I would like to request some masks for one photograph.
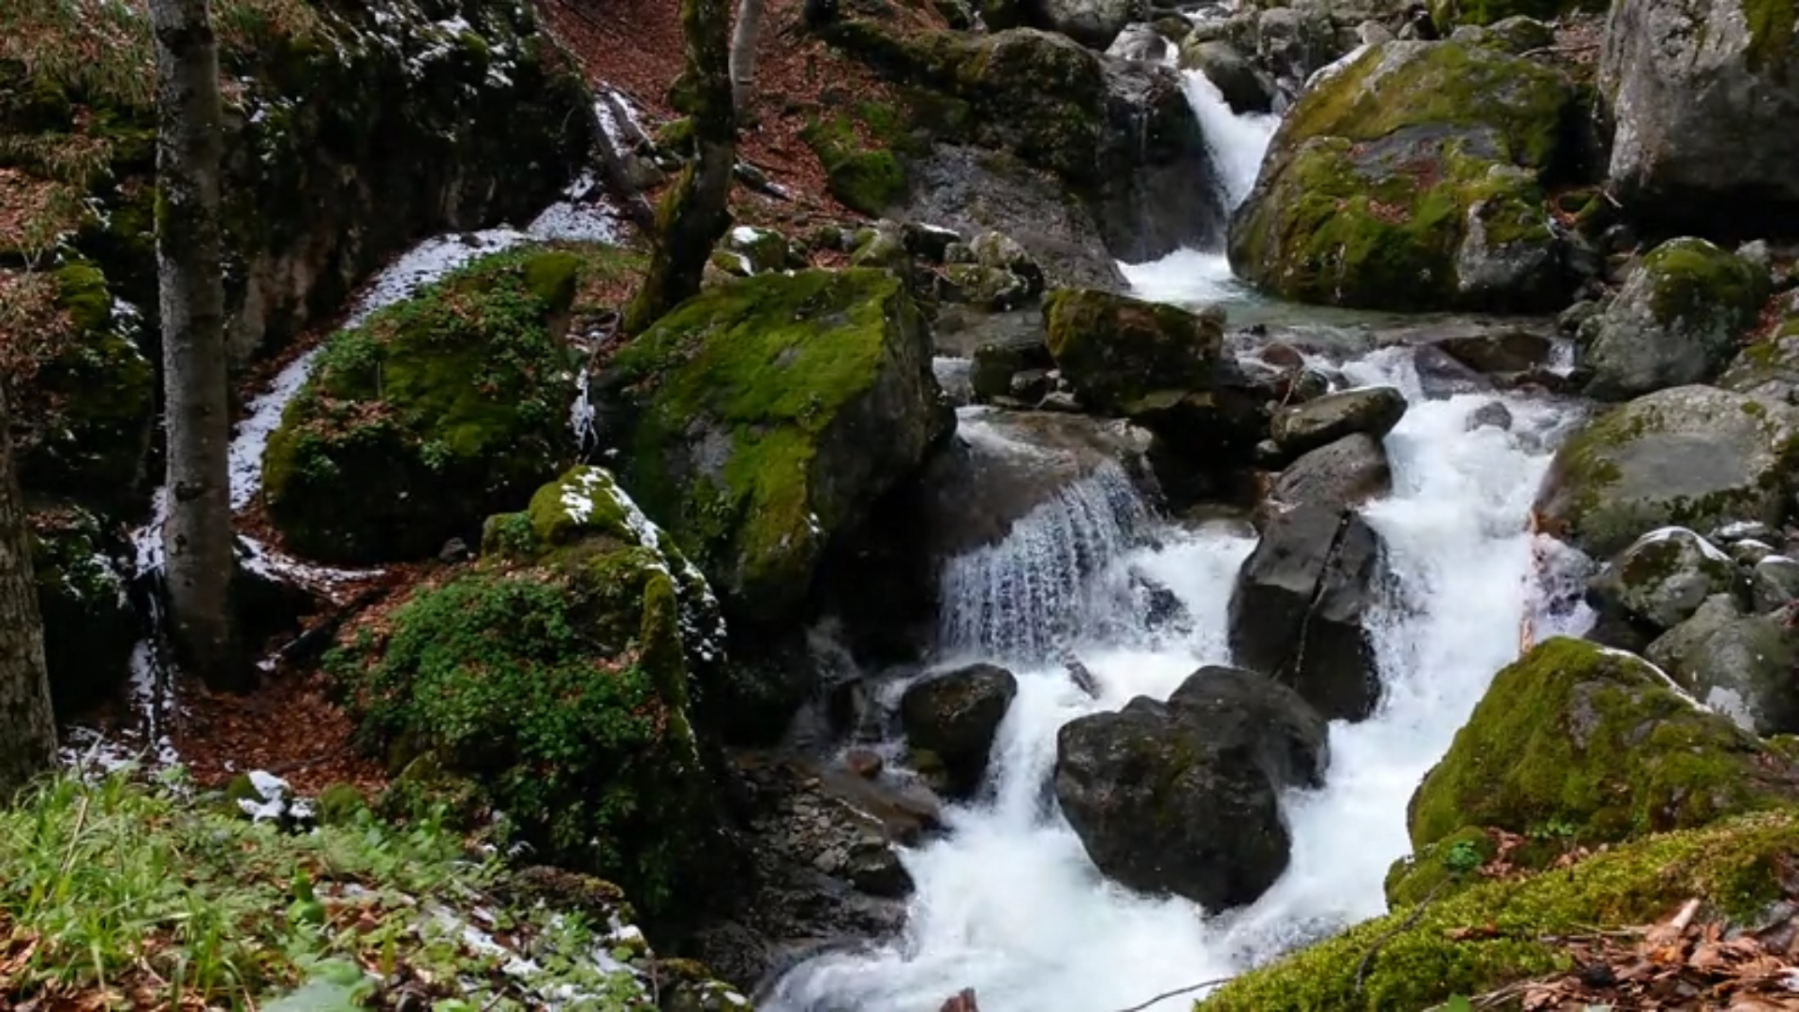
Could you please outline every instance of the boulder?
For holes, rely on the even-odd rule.
[[[1541,530],[1570,542],[1593,557],[1607,557],[1623,550],[1643,534],[1662,527],[1681,525],[1706,531],[1738,519],[1779,525],[1789,513],[1787,490],[1796,452],[1794,408],[1703,386],[1667,388],[1591,418],[1559,447],[1532,508]]]
[[[1648,651],[1675,682],[1701,702],[1753,734],[1764,737],[1799,732],[1799,686],[1795,685],[1793,674],[1799,667],[1799,639],[1781,614],[1726,616],[1720,613],[1691,620],[1695,628],[1682,627],[1651,644]]]
[[[1480,373],[1501,374],[1525,372],[1548,362],[1553,350],[1553,341],[1546,335],[1527,330],[1516,329],[1486,331],[1444,338],[1434,344],[1455,359]]]
[[[1589,581],[1588,598],[1597,608],[1628,617],[1659,633],[1667,630],[1687,619],[1709,598],[1720,593],[1744,597],[1748,582],[1743,572],[1729,556],[1692,531],[1676,526],[1649,532],[1616,557]]]
[[[954,419],[931,370],[929,336],[901,280],[883,270],[856,268],[766,275],[725,282],[682,304],[607,361],[590,387],[602,441],[619,449],[619,479],[710,578],[730,611],[758,624],[788,618],[807,599],[822,552],[838,533],[858,527],[878,499],[913,472],[951,430]]]
[[[1091,714],[1066,723],[1058,732],[1055,789],[1062,810],[1100,872],[1129,888],[1145,892],[1177,894],[1216,912],[1251,902],[1277,880],[1288,864],[1290,839],[1278,801],[1285,788],[1319,785],[1327,762],[1327,723],[1291,690],[1261,676],[1232,668],[1206,667],[1192,675],[1163,703],[1137,696],[1118,712]]]
[[[1050,292],[1042,301],[1050,354],[1062,375],[1085,406],[1102,412],[1132,414],[1150,395],[1164,391],[1185,392],[1208,389],[1222,350],[1224,311],[1212,307],[1197,313],[1176,307],[1093,290],[1061,289]]]
[[[1303,454],[1280,474],[1269,493],[1269,498],[1280,504],[1295,505],[1307,503],[1338,507],[1353,507],[1390,491],[1392,472],[1384,447],[1377,438],[1364,433],[1353,433],[1334,442]]]
[[[900,713],[910,747],[934,754],[943,767],[949,794],[969,797],[981,787],[997,731],[1017,690],[1017,678],[1008,670],[989,664],[978,664],[925,678],[908,687],[901,700]]]
[[[1591,335],[1582,351],[1581,364],[1592,372],[1585,391],[1595,398],[1621,400],[1662,389],[1707,380],[1728,364],[1743,334],[1755,324],[1769,289],[1767,270],[1699,238],[1677,238],[1655,247],[1634,267],[1599,317],[1583,332]]]
[[[576,445],[566,420],[575,356],[563,339],[567,313],[585,264],[577,254],[526,247],[480,259],[351,328],[328,336],[305,383],[287,407],[262,459],[262,479],[269,517],[291,551],[330,563],[357,564],[428,557],[453,536],[472,536],[486,515],[516,505],[573,459]]]
[[[540,858],[612,877],[651,915],[689,909],[710,897],[728,863],[710,749],[695,734],[689,694],[716,677],[724,642],[716,604],[698,571],[601,469],[578,467],[538,491],[526,512],[490,517],[482,544],[482,559],[445,582],[414,588],[375,627],[353,623],[323,665],[344,695],[361,740],[385,751],[394,772],[427,769],[471,786],[476,797],[501,810]]]
[[[1183,69],[1200,71],[1217,89],[1233,113],[1240,116],[1251,113],[1269,113],[1273,110],[1274,83],[1234,46],[1224,40],[1204,39],[1180,47],[1180,64]]]
[[[1670,228],[1759,235],[1788,231],[1799,218],[1799,182],[1790,169],[1799,155],[1799,64],[1790,9],[1753,0],[1717,0],[1696,4],[1669,0],[1612,5],[1599,62],[1598,91],[1613,126],[1609,168],[1610,187],[1634,216]]]
[[[1368,387],[1328,394],[1310,402],[1277,412],[1272,419],[1271,436],[1282,451],[1291,454],[1302,454],[1359,432],[1379,441],[1397,425],[1406,411],[1406,401],[1398,389],[1393,387]]]
[[[1012,378],[1020,372],[1053,368],[1054,362],[1041,330],[1018,330],[1002,333],[995,339],[975,346],[971,357],[970,380],[974,396],[978,401],[987,402],[1012,394]]]
[[[1383,566],[1380,536],[1354,512],[1323,504],[1304,504],[1273,515],[1256,547],[1237,573],[1228,611],[1228,634],[1234,662],[1294,687],[1298,694],[1328,719],[1362,720],[1373,712],[1380,696],[1380,683],[1363,623],[1376,603]]]
[[[1493,827],[1524,835],[1553,825],[1570,845],[1596,846],[1664,831],[1699,826],[1742,811],[1792,803],[1799,780],[1793,767],[1727,718],[1698,707],[1653,666],[1630,654],[1561,636],[1544,641],[1498,673],[1441,761],[1426,774],[1407,810],[1413,848],[1421,849],[1466,827]]]
[[[1437,345],[1417,345],[1413,351],[1413,362],[1421,390],[1427,399],[1444,399],[1464,394],[1488,392],[1494,388],[1494,382],[1490,377],[1472,368]]]
[[[1547,311],[1562,306],[1569,286],[1546,212],[1541,180],[1563,154],[1564,122],[1574,100],[1573,90],[1553,69],[1492,47],[1451,42],[1392,41],[1371,47],[1306,90],[1270,142],[1256,186],[1231,219],[1228,252],[1234,272],[1261,289],[1292,300],[1374,309]]]
[[[1040,0],[1041,15],[1047,27],[1069,37],[1090,48],[1105,51],[1129,23],[1146,20],[1148,13],[1148,0]]]
[[[1767,338],[1752,342],[1738,351],[1714,383],[1720,388],[1780,403],[1799,404],[1799,314],[1788,319]]]

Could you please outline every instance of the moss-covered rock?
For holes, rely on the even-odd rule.
[[[1493,47],[1452,42],[1404,41],[1377,45],[1307,90],[1276,132],[1255,189],[1230,222],[1229,254],[1234,271],[1259,287],[1288,298],[1309,302],[1384,309],[1548,309],[1566,290],[1543,202],[1542,180],[1563,156],[1563,123],[1574,103],[1574,90],[1553,70]]]
[[[810,123],[801,136],[814,151],[826,171],[826,184],[831,195],[847,208],[865,215],[878,216],[905,196],[907,179],[904,169],[890,150],[863,146],[846,120],[840,118]]]
[[[572,253],[525,249],[483,258],[326,341],[307,381],[285,411],[264,455],[263,474],[268,513],[290,547],[314,558],[351,563],[418,557],[435,552],[447,538],[477,529],[484,515],[514,505],[573,458],[574,446],[568,423],[574,359],[561,334],[582,262]]]
[[[1084,405],[1103,412],[1130,413],[1147,397],[1161,391],[1185,392],[1208,389],[1220,355],[1225,314],[1215,306],[1198,313],[1176,307],[1093,290],[1061,289],[1048,293],[1042,300],[1048,347],[1055,363]]]
[[[1590,419],[1558,449],[1532,509],[1542,529],[1566,540],[1595,557],[1610,557],[1652,530],[1674,525],[1708,532],[1737,519],[1779,525],[1790,512],[1787,495],[1793,463],[1799,458],[1799,422],[1790,406],[1755,397],[1700,386],[1675,387],[1642,397]]]
[[[1442,760],[1425,776],[1409,806],[1408,826],[1414,847],[1425,847],[1471,825],[1527,834],[1550,825],[1566,825],[1571,843],[1593,846],[1662,831],[1699,826],[1733,814],[1791,802],[1799,793],[1799,772],[1728,719],[1698,707],[1655,668],[1634,655],[1559,636],[1540,644],[1499,673]]]
[[[1397,861],[1391,866],[1384,882],[1384,892],[1391,907],[1398,908],[1438,898],[1478,883],[1479,879],[1472,873],[1496,855],[1497,849],[1489,833],[1481,827],[1468,826],[1422,847],[1415,853]]]
[[[703,581],[603,471],[579,467],[539,491],[529,511],[490,520],[483,561],[448,582],[420,589],[389,615],[382,629],[351,630],[325,662],[347,693],[364,745],[386,751],[393,766],[428,760],[445,774],[475,784],[546,860],[577,865],[618,880],[652,915],[700,902],[713,884],[721,846],[712,776],[702,758],[689,713],[694,672],[716,662],[718,623],[698,620],[710,606]]]
[[[1553,935],[1662,921],[1689,898],[1698,897],[1724,916],[1754,918],[1782,894],[1782,871],[1799,841],[1799,813],[1783,810],[1751,815],[1699,829],[1665,834],[1591,856],[1564,870],[1548,871],[1520,880],[1486,882],[1418,909],[1402,910],[1366,922],[1266,966],[1242,974],[1196,1005],[1199,1012],[1389,1012],[1433,1008],[1454,994],[1480,994],[1506,983],[1573,968],[1569,952]]]
[[[724,283],[684,303],[615,355],[596,380],[604,439],[621,450],[619,477],[649,515],[665,525],[719,591],[728,608],[754,621],[779,619],[807,598],[821,553],[834,536],[857,525],[876,500],[919,464],[928,450],[949,431],[953,417],[930,370],[931,349],[917,310],[898,279],[883,270],[854,269],[759,276]]]
[[[138,617],[128,598],[125,576],[130,559],[128,544],[120,526],[76,505],[40,507],[28,516],[31,556],[44,632],[45,656],[54,706],[60,717],[69,718],[109,698],[128,679],[132,652],[141,632]]]
[[[1593,371],[1585,392],[1599,398],[1624,399],[1667,387],[1708,380],[1728,363],[1744,333],[1754,325],[1769,294],[1768,270],[1702,239],[1687,237],[1666,241],[1644,256],[1592,327],[1590,339],[1583,350],[1582,363]]]

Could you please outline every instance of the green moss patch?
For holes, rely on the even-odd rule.
[[[1570,968],[1565,949],[1546,937],[1665,920],[1689,897],[1700,897],[1728,917],[1751,918],[1780,896],[1782,871],[1799,841],[1799,814],[1784,810],[1747,816],[1695,830],[1665,834],[1599,853],[1563,870],[1544,872],[1520,881],[1492,881],[1433,902],[1421,910],[1402,910],[1367,922],[1236,979],[1196,1005],[1203,1012],[1334,1012],[1429,1009],[1455,994],[1478,994],[1509,982]],[[1358,990],[1355,982],[1366,955],[1378,945]]]
[[[292,548],[313,557],[346,563],[426,556],[452,536],[477,529],[484,515],[522,503],[532,490],[567,464],[575,452],[569,418],[576,358],[563,339],[564,322],[583,272],[610,269],[612,253],[533,249],[510,251],[476,261],[353,328],[327,337],[307,382],[287,408],[267,447],[262,470],[269,515]]]
[[[839,116],[813,120],[800,135],[817,155],[827,174],[827,186],[832,196],[849,209],[870,216],[878,216],[905,196],[906,184],[905,171],[891,150],[865,147],[857,137],[855,128],[847,117]]]
[[[1744,811],[1790,802],[1799,792],[1799,773],[1726,718],[1698,708],[1639,657],[1561,636],[1542,643],[1499,673],[1442,760],[1426,775],[1411,804],[1408,821],[1413,845],[1424,848],[1466,827],[1495,827],[1526,834],[1554,825],[1566,826],[1572,843],[1591,846],[1667,830],[1697,826]]]

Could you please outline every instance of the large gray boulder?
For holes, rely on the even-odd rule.
[[[1799,662],[1799,639],[1781,614],[1745,615],[1736,612],[1727,598],[1712,600],[1689,620],[1650,644],[1645,654],[1693,696],[1746,729],[1762,736],[1799,732],[1799,687],[1792,675]]]
[[[1669,527],[1647,533],[1600,570],[1589,583],[1589,597],[1600,610],[1625,617],[1661,633],[1690,618],[1708,598],[1721,594],[1743,597],[1749,587],[1745,572],[1730,557],[1695,532],[1679,527]]]
[[[1711,531],[1731,521],[1757,521],[1777,526],[1789,516],[1792,467],[1799,455],[1799,418],[1791,406],[1703,386],[1681,386],[1646,395],[1589,420],[1558,449],[1532,508],[1541,528],[1596,557],[1610,557],[1650,531],[1671,525]]]
[[[900,712],[910,746],[933,754],[942,763],[945,785],[951,795],[966,796],[977,791],[985,774],[994,739],[1017,691],[1017,678],[1003,667],[982,663],[928,677],[909,686],[902,697]]]
[[[1612,4],[1599,66],[1598,89],[1614,125],[1609,170],[1613,190],[1635,216],[1656,219],[1675,227],[1716,229],[1730,223],[1761,233],[1799,216],[1799,112],[1799,47],[1795,47],[1792,7],[1763,0],[1621,0]]]
[[[1306,504],[1273,514],[1257,546],[1239,569],[1228,608],[1228,634],[1234,662],[1287,684],[1328,719],[1362,720],[1373,712],[1381,694],[1374,655],[1363,625],[1376,603],[1384,566],[1380,536],[1351,510],[1320,504]]]
[[[1625,399],[1668,387],[1705,381],[1725,367],[1743,334],[1755,323],[1770,286],[1766,269],[1700,238],[1677,238],[1654,248],[1631,270],[1623,286],[1590,327],[1592,337],[1583,351],[1582,363],[1593,371],[1585,392],[1601,399]]]
[[[1100,872],[1134,890],[1181,895],[1215,912],[1252,902],[1277,880],[1289,862],[1290,835],[1280,811],[1279,795],[1285,788],[1320,784],[1327,761],[1327,723],[1290,689],[1261,676],[1232,668],[1206,667],[1189,677],[1164,703],[1138,696],[1118,712],[1094,714],[1072,720],[1058,732],[1055,791],[1062,810]]]
[[[1285,469],[1276,480],[1268,495],[1276,504],[1295,505],[1307,503],[1335,506],[1355,506],[1391,491],[1392,470],[1385,450],[1378,438],[1365,433],[1353,433],[1334,442],[1304,454]]]

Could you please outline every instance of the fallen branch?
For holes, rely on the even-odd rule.
[[[1558,44],[1527,50],[1519,55],[1523,57],[1552,54],[1557,55],[1570,55],[1594,50],[1600,48],[1601,43],[1597,41]]]
[[[1202,989],[1219,985],[1229,982],[1233,978],[1228,976],[1205,981],[1159,994],[1144,1002],[1118,1011],[1122,1012],[1141,1012],[1166,999],[1191,993]]]
[[[1363,986],[1365,975],[1373,959],[1384,945],[1394,937],[1414,926],[1425,910],[1443,886],[1452,879],[1444,877],[1436,883],[1413,909],[1406,918],[1389,929],[1375,940],[1358,965],[1354,980],[1353,993],[1359,994]]]

